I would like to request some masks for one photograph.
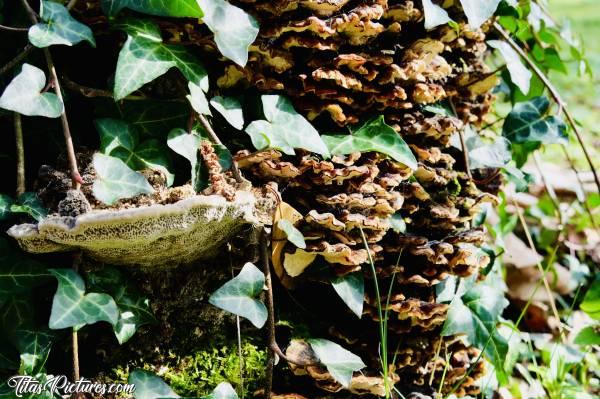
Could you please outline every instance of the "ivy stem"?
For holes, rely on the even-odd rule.
[[[0,69],[0,76],[4,75],[6,73],[12,69],[17,65],[25,58],[29,55],[30,52],[34,49],[33,45],[29,44],[27,44],[23,49],[21,53],[20,53],[14,58],[6,64],[1,68]]]
[[[0,23],[0,30],[2,30],[10,32],[27,32],[28,30],[28,28],[20,27],[14,27],[2,25]]]
[[[204,115],[197,113],[198,119],[212,140],[217,144],[223,146],[223,144],[208,121]],[[235,179],[238,183],[243,183],[245,180],[241,174],[237,165],[236,161],[234,160],[231,168],[233,175]]]
[[[554,188],[550,185],[548,180],[541,166],[541,164],[537,150],[533,154],[534,163],[540,175],[542,182],[547,193],[557,213],[561,228],[565,221],[564,222],[563,214],[560,208],[560,202],[556,195]]]
[[[265,276],[265,282],[267,294],[268,326],[268,341],[269,343],[265,387],[265,398],[270,398],[272,393],[273,373],[275,363],[276,349],[275,327],[274,306],[273,292],[269,258],[268,243],[268,235],[265,229],[262,227],[260,234],[260,243],[263,272]]]
[[[464,136],[463,129],[459,129],[458,133],[459,135],[463,157],[465,165],[466,173],[470,180],[473,180],[472,174],[471,174],[469,158],[468,154],[468,150]],[[450,97],[449,102],[454,115],[457,116],[457,112],[454,103]]]
[[[581,190],[582,195],[584,196],[583,200],[580,199],[578,194],[577,197],[578,201],[580,202],[586,211],[586,212],[590,218],[591,223],[595,230],[598,230],[598,226],[595,220],[594,215],[588,203],[585,198],[585,187],[582,180],[578,169],[577,169],[573,160],[569,154],[565,146],[561,146],[564,154],[571,168],[574,172],[579,185]]]
[[[24,146],[23,139],[22,118],[20,113],[14,112],[14,125],[16,146],[17,168],[17,184],[16,193],[17,197],[24,193],[26,189],[25,171],[25,167]]]
[[[523,59],[534,73],[535,73],[549,91],[551,95],[559,107],[559,112],[564,114],[575,135],[582,150],[593,175],[599,194],[600,192],[600,179],[594,165],[583,139],[579,129],[574,119],[556,88],[552,84],[547,77],[529,57],[525,51],[514,41],[498,22],[494,22],[494,28]]]
[[[73,376],[74,382],[77,382],[80,378],[79,350],[78,341],[78,333],[73,327],[72,332],[72,354],[73,372]],[[82,258],[82,254],[80,251],[74,254],[73,262],[72,266],[73,270],[77,273],[79,272],[79,266]],[[80,398],[80,393],[73,393],[72,398],[76,399]]]

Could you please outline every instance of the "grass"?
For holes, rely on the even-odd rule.
[[[575,117],[582,124],[584,135],[584,139],[594,161],[596,168],[600,168],[600,97],[598,90],[600,83],[600,2],[596,0],[549,0],[549,8],[553,16],[561,23],[565,20],[570,20],[572,30],[580,39],[593,71],[593,77],[585,76],[577,77],[576,66],[571,64],[573,71],[568,76],[553,72],[550,77],[559,90]],[[573,140],[568,150],[581,170],[589,170],[577,143]],[[547,161],[556,162],[556,159],[565,159],[558,146],[550,146],[545,152],[544,157]]]

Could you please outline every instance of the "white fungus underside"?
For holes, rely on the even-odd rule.
[[[115,211],[111,210],[93,211],[77,217],[50,216],[37,224],[27,224],[15,225],[8,230],[8,234],[17,240],[20,246],[26,251],[32,253],[48,253],[81,250],[87,255],[99,261],[117,265],[172,266],[212,257],[221,246],[248,224],[257,223],[254,214],[255,199],[250,193],[238,192],[234,201],[229,202],[220,196],[198,196],[167,205],[153,205],[148,207]]]

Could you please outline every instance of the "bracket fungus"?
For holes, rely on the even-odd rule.
[[[172,204],[157,204],[140,208],[117,210],[99,210],[86,213],[76,217],[62,216],[50,216],[35,224],[22,224],[11,227],[8,232],[24,250],[33,253],[47,253],[80,250],[93,259],[111,264],[123,265],[158,266],[173,266],[213,257],[226,241],[249,224],[257,223],[255,215],[255,198],[250,192],[238,192],[233,201],[227,201],[224,197],[216,195],[191,197]]]

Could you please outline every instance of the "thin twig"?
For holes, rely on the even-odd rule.
[[[19,64],[22,60],[28,56],[30,52],[34,49],[33,45],[29,44],[28,44],[24,47],[23,51],[10,61],[1,68],[0,69],[0,76],[1,76],[9,71]]]
[[[198,113],[198,118],[200,122],[208,134],[215,143],[219,145],[223,145],[223,144],[208,121],[204,115]],[[241,174],[237,165],[236,161],[234,160],[231,167],[233,175],[235,179],[238,183],[242,183],[246,181]]]
[[[73,377],[75,384],[80,378],[79,349],[78,342],[78,335],[77,331],[73,327],[72,332],[72,355],[73,373]],[[82,259],[82,255],[81,251],[74,254],[72,267],[75,272],[78,273],[80,264]],[[80,398],[80,393],[73,393],[72,398],[76,399]]]
[[[78,0],[71,0],[66,7],[69,10],[71,10],[76,4]]]
[[[275,328],[274,305],[272,282],[270,270],[270,258],[268,248],[268,236],[266,231],[262,227],[260,238],[260,245],[263,270],[265,277],[265,283],[267,292],[268,326],[268,340],[269,344],[265,386],[265,398],[270,398],[271,396],[273,379],[273,373],[275,362],[276,351],[276,347]]]
[[[550,184],[542,168],[537,151],[536,150],[533,154],[534,163],[540,175],[542,182],[547,193],[555,209],[561,226],[564,224],[563,212],[561,210],[560,206],[560,202],[556,195],[554,188]]]
[[[558,91],[546,76],[529,57],[526,53],[510,36],[502,27],[499,23],[495,22],[494,24],[494,28],[523,59],[543,83],[548,90],[555,101],[559,105],[559,110],[564,114],[576,137],[582,150],[593,175],[599,194],[600,192],[600,179],[594,165],[590,155],[583,140],[582,136],[576,123],[566,105],[563,101]]]
[[[24,193],[26,191],[25,170],[24,146],[23,139],[22,118],[20,113],[14,112],[14,125],[16,146],[17,168],[17,184],[16,193],[17,197]]]
[[[464,160],[466,172],[470,180],[474,180],[473,179],[470,168],[470,164],[469,160],[468,151],[464,137],[463,130],[461,129],[458,131]],[[455,117],[457,114],[456,108],[451,98],[450,97],[449,101],[451,108]]]
[[[578,170],[575,165],[573,160],[569,154],[566,146],[561,146],[564,154],[571,168],[574,172],[584,198],[582,199],[579,198],[579,195],[577,195],[577,200],[581,203],[589,217],[590,217],[591,223],[595,230],[598,230],[598,226],[595,220],[594,215],[585,197],[585,187]]]
[[[21,27],[14,27],[3,25],[0,24],[0,30],[2,30],[10,32],[26,32],[30,29],[27,28]]]
[[[240,316],[236,315],[236,328],[238,349],[239,365],[240,386],[239,391],[241,399],[244,399],[244,367],[242,345],[241,333]],[[229,251],[228,250],[230,268],[231,270],[232,278],[236,277],[235,276],[233,265],[231,257],[231,247],[232,246],[228,245]]]

